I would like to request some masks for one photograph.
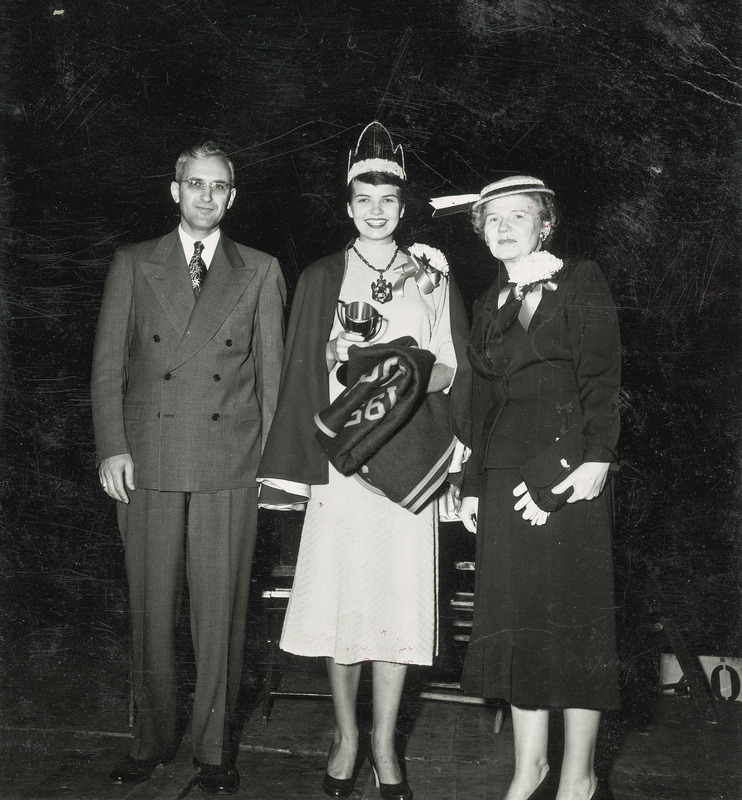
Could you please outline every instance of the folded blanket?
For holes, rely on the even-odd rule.
[[[450,403],[448,395],[443,392],[428,394],[426,390],[435,358],[431,352],[417,348],[413,339],[405,337],[387,343],[363,348],[351,347],[347,364],[346,389],[332,404],[315,416],[318,442],[335,468],[343,474],[354,474],[369,487],[417,514],[445,480],[456,442],[450,423]]]

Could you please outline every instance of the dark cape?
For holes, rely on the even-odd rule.
[[[348,245],[344,250],[316,261],[306,268],[300,276],[292,304],[287,333],[277,409],[258,471],[259,478],[274,478],[312,485],[326,484],[329,478],[328,461],[316,438],[315,415],[330,405],[328,375],[325,357],[325,350],[332,328],[345,271]],[[462,442],[469,444],[471,436],[469,416],[470,368],[466,353],[469,329],[467,317],[459,289],[449,273],[449,301],[452,337],[457,360],[457,380],[451,390],[451,430]]]

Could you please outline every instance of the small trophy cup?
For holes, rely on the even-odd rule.
[[[382,333],[386,328],[388,321],[370,304],[360,301],[345,303],[338,301],[337,308],[338,319],[346,331],[360,334],[365,341],[370,341]]]

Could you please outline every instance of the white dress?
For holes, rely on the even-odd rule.
[[[343,476],[329,464],[329,484],[311,487],[302,533],[296,571],[280,643],[282,649],[302,656],[330,656],[341,665],[373,660],[430,666],[437,647],[437,525],[435,501],[416,514],[369,490],[352,476]],[[378,276],[351,251],[339,299],[345,302],[364,300],[375,306],[389,322],[375,342],[389,341],[404,335],[413,336],[420,346],[434,352],[437,363],[457,366],[451,338],[447,279],[429,294],[421,293],[413,278],[406,281],[403,297],[395,294],[392,300],[382,305],[371,298],[371,284]],[[396,245],[367,245],[356,241],[355,247],[373,264],[383,266],[390,261]],[[331,401],[345,388],[336,379],[337,366],[329,375]],[[330,339],[342,329],[337,318]],[[401,252],[394,264],[405,262]],[[384,277],[393,281],[395,277],[388,271]]]

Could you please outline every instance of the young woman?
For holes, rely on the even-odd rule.
[[[411,798],[395,749],[395,728],[408,664],[431,665],[436,648],[437,522],[433,502],[416,515],[335,470],[316,443],[314,416],[343,391],[337,375],[352,345],[362,347],[408,335],[435,356],[427,392],[448,390],[457,366],[455,339],[464,347],[467,331],[466,315],[440,252],[427,248],[439,270],[427,266],[432,281],[422,280],[424,265],[397,243],[395,236],[404,212],[405,173],[401,147],[394,147],[386,129],[376,122],[366,127],[349,159],[347,212],[357,232],[353,241],[342,251],[313,263],[302,272],[292,306],[278,407],[259,472],[263,485],[260,501],[269,505],[274,488],[289,490],[292,500],[307,501],[299,555],[280,646],[293,654],[325,658],[332,692],[336,722],[323,788],[330,797],[347,797],[352,793],[360,757],[356,702],[363,661],[372,663],[373,709],[370,756],[384,800]],[[344,330],[336,312],[337,302],[369,302],[385,319],[384,327],[372,343]]]

